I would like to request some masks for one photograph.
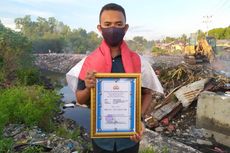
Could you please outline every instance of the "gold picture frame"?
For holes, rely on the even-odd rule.
[[[91,125],[90,134],[91,138],[127,138],[141,131],[141,73],[98,73],[94,76],[96,76],[96,87],[91,89]]]

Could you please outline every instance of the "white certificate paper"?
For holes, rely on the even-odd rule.
[[[110,78],[109,79],[97,80],[98,82],[98,88],[96,89],[98,93],[96,98],[97,114],[96,119],[97,117],[97,132],[134,132],[135,130],[135,96],[136,91],[135,90],[135,79],[123,78],[113,78],[115,79]]]

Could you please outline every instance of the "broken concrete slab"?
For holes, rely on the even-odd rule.
[[[201,153],[201,152],[191,147],[179,142],[167,137],[162,136],[162,135],[150,130],[146,129],[145,133],[144,131],[144,136],[141,142],[140,143],[140,151],[142,148],[151,147],[155,149],[155,150],[159,152],[163,150],[161,149],[167,148],[169,153]]]
[[[203,128],[209,130],[209,133],[213,135],[216,140],[220,143],[221,143],[230,147],[230,98],[229,96],[221,95],[216,94],[216,93],[206,91],[201,93],[198,99],[197,109],[196,126],[199,128]]]

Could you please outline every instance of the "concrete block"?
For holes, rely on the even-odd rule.
[[[218,142],[228,146],[230,147],[230,96],[219,95],[215,93],[206,91],[201,93],[198,99],[197,110],[197,114],[196,125],[198,128],[202,128],[207,129],[208,132],[211,133]]]

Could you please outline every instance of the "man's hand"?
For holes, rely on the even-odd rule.
[[[94,88],[96,84],[96,80],[95,76],[96,72],[94,71],[88,71],[85,78],[85,84],[86,88],[82,90],[77,90],[76,93],[77,102],[80,104],[88,104],[90,96],[90,90],[93,86]]]
[[[96,71],[88,71],[85,78],[85,84],[87,89],[91,89],[91,88],[95,87],[96,83],[96,78],[95,77]]]
[[[143,124],[141,121],[141,125],[142,125],[140,133],[136,134],[132,136],[130,136],[130,139],[135,142],[138,143],[140,141],[141,141],[143,134],[145,130],[144,122]]]

